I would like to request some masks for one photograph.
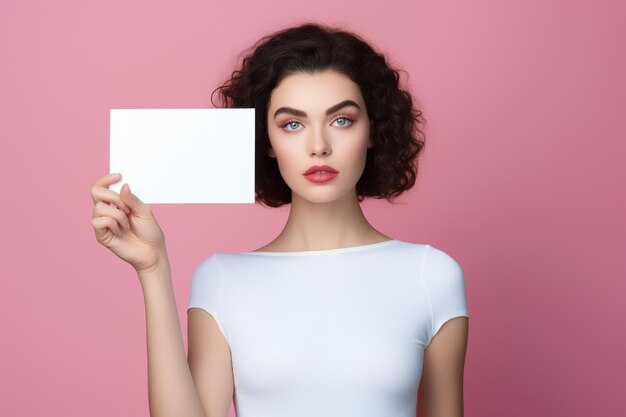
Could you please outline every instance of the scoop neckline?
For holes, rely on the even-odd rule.
[[[248,252],[242,252],[241,254],[245,255],[268,256],[283,256],[306,255],[318,255],[339,253],[354,252],[362,251],[390,245],[401,241],[394,239],[384,241],[370,244],[347,247],[321,250],[301,251],[268,252],[256,252],[252,251]]]

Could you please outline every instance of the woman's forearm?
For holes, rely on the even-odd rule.
[[[149,403],[151,417],[204,417],[201,403],[188,366],[174,294],[169,262],[167,258],[156,268],[150,271],[140,271],[138,274],[143,292],[145,303],[147,342]]]

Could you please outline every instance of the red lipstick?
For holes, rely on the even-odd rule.
[[[313,166],[308,169],[303,175],[309,180],[316,183],[323,183],[331,180],[338,175],[338,171],[331,167],[326,165],[320,166]]]

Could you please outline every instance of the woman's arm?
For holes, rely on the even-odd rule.
[[[201,404],[187,361],[173,289],[169,262],[166,256],[155,268],[148,271],[140,271],[138,274],[145,300],[148,364],[149,407],[151,417],[205,417],[202,408]]]
[[[424,352],[423,370],[418,391],[417,417],[437,417],[441,416],[454,417],[463,417],[463,380],[464,366],[468,336],[468,317],[455,317],[445,323],[434,337]]]
[[[206,311],[200,308],[189,308],[188,313],[188,362],[203,409],[207,417],[227,417],[234,396],[234,379],[231,354],[229,345],[213,317]]]
[[[93,182],[91,190],[94,207],[92,222],[97,241],[133,267],[137,272],[144,296],[145,304],[148,358],[149,400],[151,417],[204,417],[196,389],[187,362],[173,290],[170,267],[166,247],[164,235],[149,206],[131,192],[129,184],[125,183],[118,194],[108,187],[121,179],[121,174],[105,174]]]

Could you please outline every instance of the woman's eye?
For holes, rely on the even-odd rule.
[[[347,117],[338,117],[339,118],[335,119],[335,122],[340,121],[341,121],[338,125],[342,127],[344,126],[348,126],[353,123],[352,119],[351,119]]]
[[[300,124],[300,122],[294,121],[289,121],[283,125],[283,129],[284,128],[288,126],[295,127]],[[286,129],[289,131],[293,131],[296,129]]]
[[[291,132],[299,130],[298,127],[301,123],[297,121],[293,120],[285,123],[282,127],[284,129]],[[353,122],[353,120],[347,117],[337,117],[339,118],[335,119],[333,123],[338,122],[337,126],[341,127],[350,126]]]

